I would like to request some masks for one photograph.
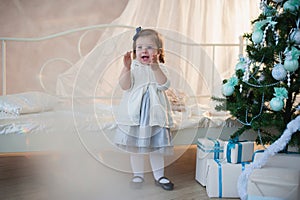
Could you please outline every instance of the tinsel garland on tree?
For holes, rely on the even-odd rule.
[[[240,55],[239,60],[235,67],[235,74],[231,77],[223,81],[222,91],[224,98],[213,97],[213,99],[221,103],[216,106],[216,110],[221,110],[230,111],[231,115],[243,125],[239,130],[232,134],[231,138],[235,138],[243,134],[245,130],[253,129],[258,133],[257,143],[269,144],[278,139],[285,129],[288,123],[299,115],[300,86],[299,67],[300,45],[300,0],[261,0],[260,7],[262,11],[258,18],[252,21],[253,28],[253,32],[244,34],[244,37],[247,42],[246,49],[246,55]],[[300,146],[300,133],[298,132],[293,135],[290,144]]]

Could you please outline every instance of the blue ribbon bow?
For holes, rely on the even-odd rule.
[[[219,141],[217,139],[207,138],[210,140],[214,142],[214,152],[213,150],[214,154],[214,159],[219,159],[220,153],[220,152],[224,152],[221,150],[221,147]]]
[[[136,33],[133,37],[133,41],[136,41],[137,38],[139,33],[142,29],[141,27],[137,27],[136,29]]]
[[[238,152],[237,163],[241,163],[242,157],[242,145],[238,140],[238,138],[233,139],[229,140],[228,145],[227,143],[227,147],[226,154],[227,162],[231,163],[231,149],[235,149],[236,143],[238,146]],[[243,142],[242,140],[241,142]]]

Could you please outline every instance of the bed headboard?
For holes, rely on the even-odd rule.
[[[132,44],[119,43],[124,37],[131,38],[136,28],[132,26],[109,24],[101,24],[97,25],[82,27],[40,37],[24,38],[0,37],[1,43],[1,81],[2,85],[1,92],[4,95],[18,91],[23,92],[25,88],[14,90],[10,90],[11,85],[8,86],[8,75],[12,76],[14,71],[8,72],[13,66],[9,65],[20,65],[15,69],[28,69],[36,64],[40,65],[34,67],[39,69],[37,74],[32,73],[33,79],[39,83],[39,87],[33,88],[36,86],[27,87],[31,90],[42,90],[48,93],[59,95],[70,92],[64,90],[73,89],[61,85],[71,76],[74,76],[71,85],[75,83],[73,81],[86,77],[81,77],[71,68],[76,68],[77,63],[90,62],[86,57],[97,56],[94,50],[97,50],[102,60],[108,59],[110,55],[104,55],[105,51],[112,54],[112,49],[118,49],[118,51],[113,57],[111,61],[106,61],[106,69],[101,71],[101,77],[91,83],[103,86],[111,89],[112,81],[105,79],[108,77],[112,78],[111,73],[116,77],[115,72],[111,66],[119,63],[126,49],[130,50]],[[165,38],[165,43],[167,55],[167,62],[172,66],[171,72],[176,80],[174,87],[185,90],[185,86],[181,85],[188,85],[194,96],[199,96],[208,97],[218,90],[222,83],[222,79],[230,76],[235,64],[238,59],[236,55],[242,54],[244,45],[241,38],[240,43],[214,44],[204,44],[196,43],[182,34],[161,28],[157,28]],[[15,55],[10,55],[14,53],[11,49],[12,46],[25,45],[24,51],[19,54],[26,53],[26,48],[29,44],[34,46],[29,48],[35,52],[35,47],[43,46],[43,52],[47,45],[52,49],[50,54],[60,55],[54,57],[50,57],[44,54],[37,53],[37,57],[23,59],[27,61],[23,64],[11,62]],[[78,56],[71,58],[67,56],[57,54],[61,51],[59,44],[61,43],[69,45],[72,49],[70,54]],[[99,87],[90,89],[92,93],[97,90],[101,90],[101,95],[107,95],[107,92],[102,91],[104,89]],[[52,42],[63,37],[63,42],[52,46]],[[43,59],[42,63],[29,63],[37,59]],[[84,44],[87,40],[90,46],[88,50]],[[89,36],[93,37],[93,42],[88,41]],[[76,45],[76,54],[73,46],[70,45],[71,43]],[[77,86],[86,89],[89,85]],[[83,70],[78,65],[77,70]],[[29,79],[28,74],[25,79]],[[51,79],[49,74],[53,75]],[[98,34],[93,33],[98,31]],[[72,39],[72,42],[67,41]],[[181,84],[180,86],[175,84]]]

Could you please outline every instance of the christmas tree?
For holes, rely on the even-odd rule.
[[[230,111],[231,115],[242,124],[242,127],[232,134],[231,138],[237,138],[247,130],[252,129],[257,133],[257,143],[269,144],[278,139],[285,129],[288,123],[299,115],[300,83],[299,71],[300,41],[300,0],[262,0],[260,4],[261,14],[252,22],[253,32],[244,34],[244,38],[246,42],[246,55],[240,55],[239,59],[235,67],[235,74],[231,77],[223,81],[222,92],[224,96],[220,98],[214,97],[212,98],[221,103],[216,106],[216,110],[223,110]],[[289,144],[292,145],[300,146],[300,134],[298,130],[293,136]]]

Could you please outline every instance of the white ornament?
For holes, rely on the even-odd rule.
[[[263,82],[265,80],[265,76],[263,72],[257,80],[259,82]]]
[[[275,80],[283,80],[285,79],[287,74],[286,70],[285,70],[283,65],[280,63],[276,64],[275,64],[273,69],[272,70],[272,75]]]
[[[224,85],[223,83],[222,90],[223,95],[227,96],[231,96],[232,95],[234,91],[234,87],[230,85],[225,83]]]
[[[290,87],[291,86],[291,82],[290,73],[288,70],[287,75],[287,86]]]
[[[275,111],[279,111],[283,109],[284,105],[284,102],[281,98],[275,97],[271,99],[270,104],[271,109]]]
[[[299,65],[299,64],[298,60],[294,59],[288,60],[287,58],[284,62],[284,67],[287,71],[292,72],[296,71],[298,69]]]
[[[241,85],[240,83],[240,87],[239,90],[241,94],[243,90],[243,88],[242,83]]]
[[[249,80],[250,72],[248,65],[245,69],[243,77],[243,81],[246,82],[250,81]]]
[[[300,45],[300,30],[299,29],[295,29],[290,35],[289,37],[292,42],[295,42],[296,45]]]

